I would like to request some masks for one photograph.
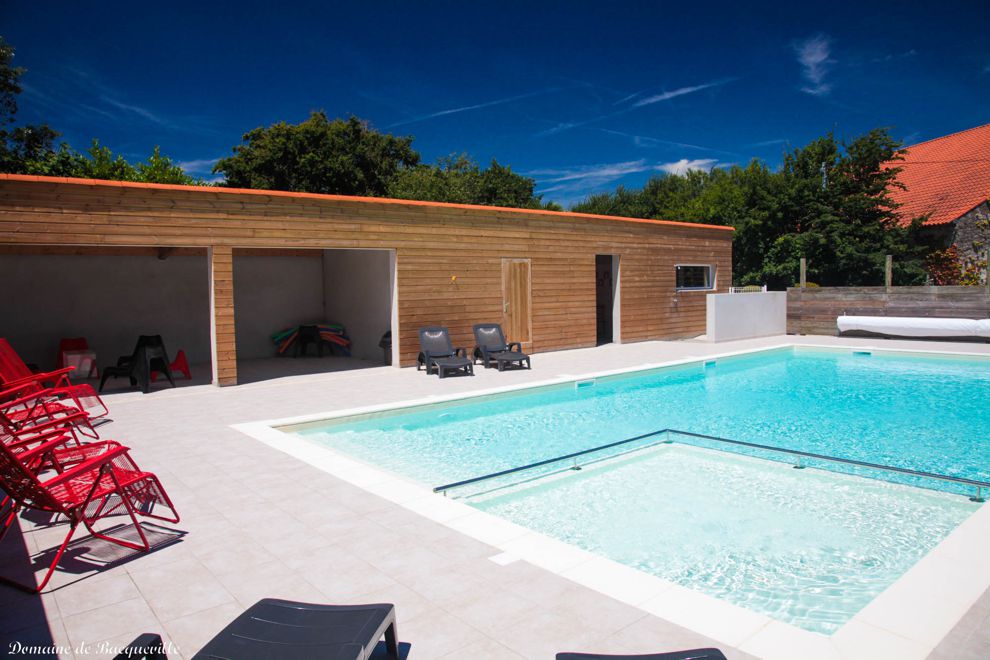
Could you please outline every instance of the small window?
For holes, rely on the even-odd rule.
[[[709,290],[714,289],[715,271],[715,267],[711,265],[676,265],[676,289],[681,290]]]

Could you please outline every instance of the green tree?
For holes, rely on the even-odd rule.
[[[652,178],[639,191],[620,187],[614,192],[595,195],[574,207],[575,211],[730,225],[736,229],[733,244],[733,280],[741,285],[765,283],[774,288],[782,288],[795,283],[801,256],[808,259],[810,280],[829,286],[868,285],[882,283],[885,255],[894,255],[894,282],[907,285],[925,281],[924,255],[929,249],[920,238],[920,219],[908,227],[901,227],[889,191],[895,186],[898,169],[887,164],[900,158],[899,145],[885,129],[877,129],[842,146],[831,133],[787,154],[779,171],[774,172],[755,159],[746,167],[735,166]]]
[[[560,210],[559,206],[543,203],[541,197],[534,194],[536,181],[512,171],[510,167],[500,165],[494,158],[487,169],[481,169],[477,163],[465,154],[442,158],[434,165],[423,164],[401,170],[389,185],[388,195],[394,198],[521,208],[544,208],[552,210]]]
[[[391,182],[403,168],[418,165],[419,155],[411,146],[412,138],[379,133],[357,118],[329,120],[324,112],[313,112],[307,120],[299,124],[277,123],[267,127],[259,127],[244,134],[242,144],[235,146],[233,155],[219,160],[212,171],[224,174],[227,186],[321,193],[372,196],[384,196]]]

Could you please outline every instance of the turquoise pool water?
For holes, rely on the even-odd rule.
[[[990,361],[914,354],[861,354],[813,349],[785,349],[605,379],[589,387],[562,386],[305,427],[299,436],[433,487],[581,450],[663,428],[668,428],[962,477],[990,481]],[[791,470],[784,465],[673,444],[601,464],[568,477],[538,482],[491,497],[468,500],[474,505],[643,570],[813,630],[829,632],[851,616],[948,534],[975,506],[962,497],[812,470]]]

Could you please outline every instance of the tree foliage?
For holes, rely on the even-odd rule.
[[[214,172],[225,174],[226,186],[320,193],[370,196],[384,196],[401,169],[418,165],[419,155],[411,146],[412,138],[379,133],[357,118],[329,120],[324,112],[313,112],[307,120],[298,124],[280,122],[267,127],[258,127],[244,134],[242,144],[235,146],[233,155],[222,159],[215,165]]]
[[[560,210],[559,206],[543,203],[540,196],[534,194],[535,180],[512,171],[511,167],[500,165],[494,158],[487,169],[483,169],[466,154],[439,159],[435,165],[424,164],[401,170],[389,186],[388,195],[394,198],[521,208],[549,208],[553,210]]]
[[[900,226],[889,190],[896,186],[897,168],[886,165],[900,158],[899,144],[883,129],[874,130],[842,146],[831,133],[785,155],[781,168],[775,172],[756,160],[747,165],[652,178],[643,188],[596,195],[573,207],[575,211],[730,225],[736,229],[733,245],[734,280],[742,285],[764,283],[779,289],[796,282],[800,257],[808,258],[809,279],[825,286],[871,285],[882,282],[886,254],[894,255],[895,282],[902,284],[922,283],[926,277],[923,255],[927,251],[919,236],[920,219],[908,227]]]

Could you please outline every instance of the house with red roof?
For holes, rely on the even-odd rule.
[[[891,166],[902,168],[897,179],[905,188],[893,190],[891,196],[901,206],[898,210],[904,225],[922,216],[924,228],[944,242],[945,247],[955,245],[961,260],[984,262],[990,245],[990,123],[907,147],[903,161],[892,162]]]

